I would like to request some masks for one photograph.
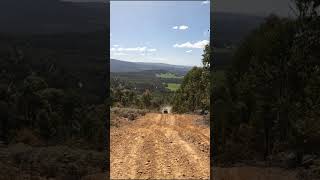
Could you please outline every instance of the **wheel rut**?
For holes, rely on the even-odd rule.
[[[165,114],[149,113],[127,126],[111,129],[111,178],[114,179],[209,179],[210,166],[209,157],[209,147],[210,137],[207,136],[210,127],[205,128],[198,126],[193,122],[202,117],[194,115],[181,115]]]

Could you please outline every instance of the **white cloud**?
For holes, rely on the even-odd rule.
[[[181,30],[185,30],[189,28],[187,25],[179,25],[181,26],[176,26],[172,27],[172,29],[176,29],[177,31],[177,29]]]
[[[124,51],[137,51],[141,52],[146,51],[147,48],[145,47],[137,47],[133,48],[124,48]]]
[[[209,41],[207,40],[201,40],[203,41],[199,41],[194,43],[187,42],[182,44],[177,44],[173,45],[173,47],[178,48],[197,48],[201,49],[205,47],[205,45],[209,44]]]
[[[210,0],[205,0],[204,2],[203,0],[201,4],[205,5],[210,3]]]
[[[189,27],[185,25],[182,25],[178,28],[181,30],[185,30],[189,28]]]
[[[191,53],[192,51],[193,50],[190,50],[186,51],[186,53]]]
[[[119,45],[113,45],[113,47],[119,47]]]
[[[141,47],[127,48],[110,48],[110,51],[115,52],[144,52],[148,51],[149,52],[154,52],[158,50],[156,49],[150,49],[144,46],[145,47]]]
[[[158,50],[156,49],[149,49],[146,51],[150,52],[154,52]]]
[[[118,56],[124,56],[128,55],[128,54],[120,52],[115,52],[117,53],[113,53],[113,55]]]
[[[111,51],[120,51],[118,52],[127,51],[136,51],[141,52],[146,51],[147,48],[145,47],[136,47],[134,48],[111,48]]]

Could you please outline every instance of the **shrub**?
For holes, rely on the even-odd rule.
[[[37,145],[35,146],[40,145],[44,143],[40,140],[40,139],[36,134],[35,132],[29,129],[25,128],[22,129],[17,131],[15,139],[16,142],[18,142],[30,145]]]

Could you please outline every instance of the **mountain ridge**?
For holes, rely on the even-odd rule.
[[[110,72],[137,72],[149,70],[164,70],[172,72],[186,72],[188,71],[193,67],[191,66],[175,65],[163,63],[159,63],[139,62],[132,62],[121,60],[114,59],[110,59]]]

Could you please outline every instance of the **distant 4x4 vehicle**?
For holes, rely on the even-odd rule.
[[[208,110],[198,109],[200,110],[195,110],[194,112],[199,115],[208,115],[209,113],[209,111]]]

